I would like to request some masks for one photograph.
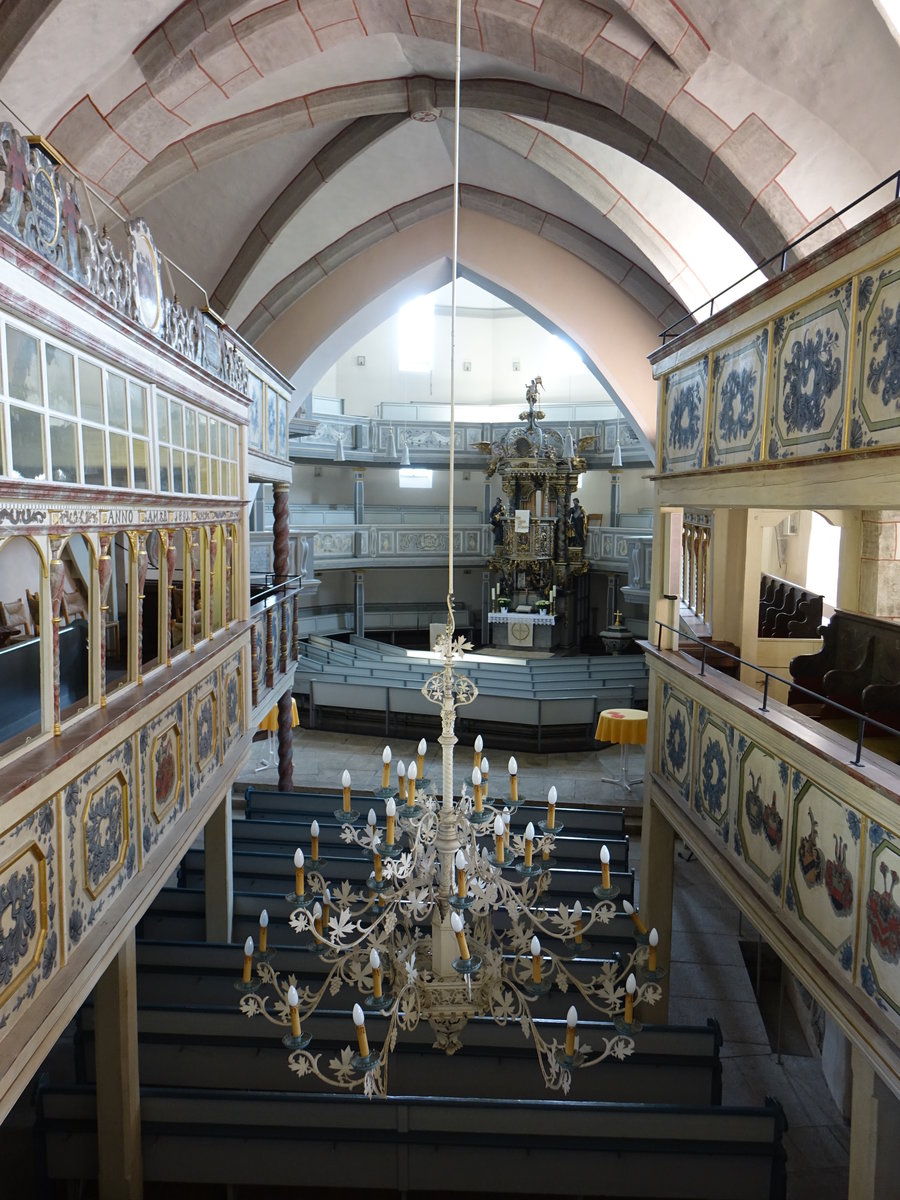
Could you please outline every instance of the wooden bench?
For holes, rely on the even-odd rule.
[[[308,1092],[321,1092],[323,1084],[313,1075],[300,1078],[290,1071],[278,1028],[261,1019],[251,1020],[239,1011],[236,1000],[228,1005],[229,982],[220,981],[224,1005],[216,1006],[174,1001],[164,1005],[139,1002],[137,1013],[141,1081],[143,1085]],[[450,1057],[432,1048],[434,1033],[426,1022],[401,1035],[388,1065],[391,1092],[425,1094],[439,1078],[442,1096],[538,1099],[548,1096],[533,1047],[516,1024],[501,1027],[488,1017],[475,1017],[467,1023],[463,1047]],[[622,1102],[715,1105],[721,1101],[720,1033],[715,1023],[693,1027],[648,1026],[635,1036],[635,1052],[623,1061],[611,1060],[573,1074],[573,1098]],[[350,1007],[331,1003],[304,1022],[304,1030],[313,1037],[309,1049],[326,1063],[355,1039]],[[76,1023],[76,1081],[95,1084],[94,1008],[89,1002],[80,1010]],[[578,1032],[583,1044],[598,1047],[617,1034],[610,1023],[581,1019]],[[564,1038],[564,1013],[557,1021],[539,1017],[536,1025],[545,1041]],[[371,1044],[379,1048],[386,1022],[372,1013],[368,1029]]]
[[[398,1096],[376,1102],[354,1096],[145,1087],[141,1089],[144,1178],[148,1181],[193,1182],[274,1187],[289,1182],[313,1197],[331,1188],[362,1194],[376,1188],[401,1193],[453,1193],[573,1196],[604,1194],[661,1200],[689,1197],[695,1200],[784,1200],[785,1158],[781,1139],[786,1123],[780,1106],[771,1099],[762,1107],[720,1108],[705,1106],[619,1104],[569,1100],[546,1102]],[[97,1174],[96,1099],[90,1085],[39,1088],[38,1123],[43,1160],[50,1180],[95,1179]],[[498,1145],[504,1147],[503,1169],[498,1170]]]
[[[790,581],[763,573],[760,582],[758,637],[791,638],[807,638],[815,636],[822,621],[824,597]]]

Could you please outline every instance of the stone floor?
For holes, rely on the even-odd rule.
[[[784,1139],[788,1158],[788,1200],[844,1200],[848,1193],[849,1129],[828,1092],[817,1057],[785,1053],[780,1064],[771,1048],[738,940],[756,936],[718,887],[680,842],[676,863],[673,951],[671,970],[670,1021],[697,1023],[715,1016],[723,1030],[723,1091],[726,1104],[761,1104],[767,1095],[778,1097],[790,1125]],[[517,752],[520,796],[543,801],[551,784],[556,786],[560,803],[601,804],[624,803],[635,810],[641,803],[642,783],[634,783],[630,792],[601,778],[614,775],[621,764],[618,747],[603,750],[554,755]],[[363,736],[294,730],[294,783],[338,786],[344,768],[351,772],[352,786],[362,790],[380,787],[382,740]],[[277,786],[277,767],[256,768],[267,761],[268,746],[257,741],[243,781],[259,786]],[[456,747],[454,779],[456,790],[471,772],[471,746]],[[498,752],[491,763],[491,778],[505,783],[508,752]],[[440,777],[439,747],[432,742],[426,755],[426,775]],[[634,746],[629,753],[629,776],[641,776],[643,769],[643,748]],[[408,764],[415,753],[415,744],[392,743],[392,754]],[[640,889],[640,838],[632,837],[632,859]],[[491,746],[485,743],[484,753],[491,759]]]

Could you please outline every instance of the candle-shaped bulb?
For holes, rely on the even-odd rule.
[[[532,957],[532,974],[534,983],[542,983],[542,970],[541,945],[537,935],[532,937],[530,946]]]
[[[580,900],[576,900],[573,909],[573,916],[575,923],[575,943],[579,945],[582,943],[583,929],[583,908]]]
[[[637,987],[636,978],[634,973],[629,973],[626,982],[626,993],[633,996]]]
[[[575,1034],[577,1026],[577,1012],[573,1004],[569,1009],[567,1013],[566,1022],[567,1027],[566,1036],[565,1053],[570,1058],[574,1057],[575,1049]]]
[[[626,982],[626,993],[624,1017],[625,1024],[631,1025],[633,1021],[633,1012],[634,996],[637,986],[635,975],[629,972]]]
[[[254,949],[254,943],[252,937],[248,936],[245,942],[244,947],[244,954],[247,956],[252,956]]]
[[[489,772],[489,762],[487,758],[483,756],[481,761],[480,768],[482,776],[482,781],[483,783],[488,776]]]
[[[301,898],[304,894],[305,883],[304,878],[304,864],[305,860],[303,850],[298,847],[295,851],[294,855],[295,879],[295,895]]]
[[[351,779],[349,771],[345,769],[342,774],[341,782],[342,784],[342,808],[345,813],[350,813]]]
[[[517,773],[517,762],[514,756],[511,756],[508,761],[508,772],[510,776],[515,776]]]
[[[406,768],[403,760],[398,760],[397,766],[398,786],[398,790],[401,800],[407,801],[407,785]]]
[[[625,912],[631,919],[638,931],[642,935],[646,935],[648,931],[646,926],[642,921],[633,905],[628,900],[623,900],[623,908]]]
[[[385,839],[388,846],[393,846],[395,838],[395,830],[396,804],[393,798],[388,798],[386,805],[386,835]]]
[[[556,786],[552,785],[548,791],[548,805],[555,805],[557,802],[558,795]]]
[[[475,766],[472,772],[473,793],[474,803],[474,811],[477,813],[483,813],[483,807],[482,778],[482,773],[479,767]]]
[[[457,891],[460,897],[464,897],[467,892],[466,859],[461,848],[457,850],[455,857],[455,864],[457,876]]]
[[[605,890],[610,888],[610,872],[609,868],[610,854],[608,847],[604,844],[601,848],[600,853],[602,876],[602,886]]]
[[[398,777],[402,778],[406,776],[406,769],[405,764],[403,760],[398,760],[397,767],[397,771]]]
[[[343,788],[349,788],[351,784],[351,776],[349,770],[345,769],[342,774],[341,783]]]
[[[483,739],[480,734],[476,736],[474,744],[474,749],[480,754],[483,749]]]
[[[356,1003],[353,1008],[352,1013],[353,1022],[356,1029],[359,1053],[360,1057],[365,1058],[369,1058],[369,1048],[365,1028],[365,1019],[363,1011],[360,1005]]]
[[[319,857],[319,841],[320,829],[317,820],[313,820],[310,827],[311,843],[311,857],[315,863]]]
[[[388,788],[390,779],[390,767],[392,756],[390,747],[386,746],[383,751],[382,756],[383,767],[382,770],[382,780],[381,784],[382,788]]]
[[[242,978],[245,985],[251,982],[252,959],[254,948],[254,943],[252,937],[248,937],[245,942],[244,947],[243,972]]]
[[[410,781],[414,781],[418,778],[418,773],[417,766],[415,762],[411,762],[407,772],[407,776]]]
[[[474,787],[480,787],[482,783],[482,773],[479,767],[474,767],[472,773],[472,782]]]
[[[525,834],[525,839],[528,841],[533,841],[535,835],[535,831],[533,823],[529,821],[526,827]]]
[[[458,913],[454,911],[450,918],[451,928],[457,938],[458,946],[460,952],[460,956],[464,961],[468,961],[470,956],[462,919]]]
[[[420,739],[417,748],[417,755],[423,758],[427,751],[427,743],[424,737]]]
[[[555,786],[551,786],[548,792],[547,803],[548,807],[547,828],[552,830],[555,826],[555,808],[557,800],[557,790]]]
[[[320,829],[318,821],[314,819],[311,824],[310,831],[311,837],[318,838],[320,835]]]
[[[373,948],[370,952],[369,959],[370,965],[373,970],[379,969],[381,965],[381,961],[379,953],[377,949]]]
[[[650,972],[657,970],[657,950],[659,938],[655,927],[650,930],[648,941],[649,943],[648,968]]]
[[[518,803],[518,790],[517,763],[515,757],[511,756],[508,761],[508,770],[510,782],[510,799],[512,803]]]
[[[265,907],[260,914],[259,921],[260,937],[259,948],[261,953],[265,953],[267,949],[267,932],[269,921],[269,917]]]
[[[573,907],[573,917],[577,920],[582,920],[583,916],[583,907],[580,900],[576,900]]]
[[[396,803],[393,798],[389,798],[386,803],[386,813],[387,817],[396,817]]]
[[[299,996],[296,989],[293,985],[288,988],[287,997],[287,1001],[290,1013],[291,1029],[291,1035],[295,1038],[299,1038],[301,1033],[298,1009],[299,1001]]]
[[[504,837],[505,827],[502,815],[498,814],[495,818],[493,828],[495,839],[495,859],[498,864],[504,863]]]
[[[383,861],[379,850],[380,842],[380,838],[376,835],[373,840],[373,854],[374,876],[376,883],[381,883],[383,876]]]
[[[377,817],[375,813],[374,809],[370,808],[367,815],[367,825],[373,828],[377,825]]]
[[[464,870],[466,867],[466,860],[464,855],[462,849],[458,849],[455,858],[455,863],[457,870]]]
[[[382,995],[381,960],[377,949],[372,948],[369,957],[369,962],[372,969],[373,989],[373,995],[375,999],[381,999]]]
[[[525,834],[525,843],[524,866],[529,869],[533,863],[533,844],[535,831],[533,823],[529,821],[526,827]]]
[[[503,817],[499,814],[495,817],[494,824],[494,833],[496,837],[502,838],[504,834],[504,824]]]
[[[294,867],[299,870],[303,868],[305,860],[303,850],[299,847],[295,850],[294,859]]]

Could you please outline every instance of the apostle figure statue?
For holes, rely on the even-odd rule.
[[[576,496],[568,512],[568,540],[575,547],[583,548],[586,540],[585,523],[585,512]]]
[[[506,511],[502,498],[498,497],[493,506],[490,512],[490,519],[493,530],[493,535],[494,545],[498,546],[502,544],[504,536],[504,521],[506,517]]]

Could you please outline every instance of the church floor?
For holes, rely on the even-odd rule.
[[[789,1128],[784,1136],[788,1175],[787,1200],[845,1200],[848,1190],[850,1131],[828,1092],[818,1058],[784,1034],[781,1064],[772,1048],[741,949],[741,941],[755,940],[756,934],[683,845],[677,842],[673,943],[669,1021],[699,1024],[714,1016],[722,1028],[723,1100],[730,1105],[761,1104],[766,1096],[775,1096],[784,1108]],[[516,751],[521,797],[543,801],[551,784],[556,786],[560,803],[611,805],[625,801],[636,812],[642,801],[642,784],[633,784],[631,793],[598,780],[600,775],[616,775],[620,751],[614,746],[604,750],[547,755]],[[380,786],[383,738],[299,729],[294,730],[294,784],[338,786],[343,769],[349,769],[354,785],[362,790]],[[266,760],[266,742],[256,742],[242,782],[260,787],[277,787],[277,767],[254,770]],[[456,746],[454,775],[457,785],[471,771],[471,746]],[[507,751],[497,752],[491,762],[491,779],[506,782]],[[440,777],[439,745],[429,742],[425,775]],[[642,776],[643,747],[629,748],[629,776]],[[392,755],[409,763],[416,746],[393,741]],[[631,858],[640,891],[640,838],[631,837]],[[788,1001],[785,997],[783,1026],[788,1029]],[[489,744],[483,752],[492,758]]]

